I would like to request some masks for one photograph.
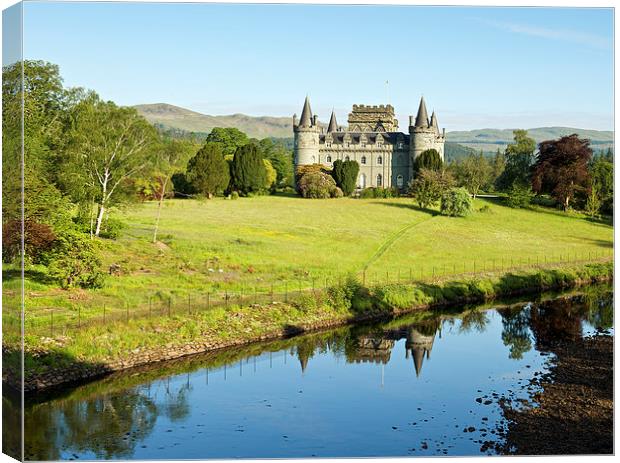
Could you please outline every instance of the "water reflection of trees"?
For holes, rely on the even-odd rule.
[[[127,375],[121,378],[125,381],[133,381],[120,388],[118,379],[107,384],[87,386],[61,399],[32,406],[25,410],[25,432],[27,437],[26,458],[33,460],[57,460],[66,452],[93,454],[97,459],[132,458],[137,443],[143,440],[152,432],[158,416],[164,416],[172,422],[178,422],[187,418],[191,412],[191,385],[189,369],[185,365],[186,379],[175,373],[167,372],[163,379],[133,379]],[[405,339],[406,355],[414,358],[412,367],[420,375],[423,359],[429,359],[435,338],[446,323],[458,326],[458,333],[482,333],[487,327],[490,319],[487,310],[472,309],[459,314],[435,315],[415,318],[395,319],[384,323],[346,328],[301,337],[266,345],[258,352],[255,347],[230,354],[224,359],[196,361],[198,368],[229,364],[263,352],[288,351],[299,359],[302,370],[306,370],[313,356],[330,351],[332,355],[345,357],[348,362],[371,362],[382,364],[389,362],[396,341]],[[510,349],[509,358],[519,359],[534,346],[542,351],[558,339],[574,339],[582,334],[582,321],[587,319],[593,326],[603,329],[613,326],[613,303],[611,293],[592,292],[579,297],[563,298],[526,305],[521,304],[498,310],[502,324],[501,340]],[[9,428],[19,426],[17,421],[19,407],[4,399],[5,424],[9,422]],[[4,431],[4,448],[18,447],[19,443]]]
[[[526,305],[525,307],[519,306],[503,309],[498,311],[502,319],[502,323],[503,327],[501,337],[505,346],[509,347],[509,358],[518,360],[522,358],[524,353],[528,352],[532,347],[532,341],[529,327],[530,319],[530,306]]]

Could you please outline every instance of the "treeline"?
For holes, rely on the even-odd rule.
[[[272,193],[294,187],[293,164],[293,152],[283,144],[270,138],[259,140],[249,138],[246,134],[235,128],[214,128],[207,137],[205,142],[189,160],[184,168],[172,176],[175,194],[179,197],[203,196],[209,198],[219,195],[223,195],[232,198]]]
[[[292,183],[292,153],[270,140],[251,140],[234,129],[213,130],[205,142],[197,137],[179,138],[155,128],[133,108],[123,107],[102,99],[94,92],[80,88],[65,88],[57,66],[43,61],[27,61],[20,63],[3,68],[3,261],[8,263],[20,261],[22,233],[22,199],[24,226],[24,257],[27,265],[40,265],[46,275],[64,286],[98,287],[103,283],[100,255],[101,242],[95,238],[116,238],[123,224],[114,218],[113,211],[129,203],[145,200],[157,200],[159,204],[153,224],[153,242],[157,239],[159,217],[164,199],[177,193],[188,194],[188,189],[213,194],[233,187],[244,194],[267,191]],[[201,167],[211,153],[219,153],[224,178],[215,189],[205,185]],[[22,173],[22,114],[24,147]]]
[[[550,206],[557,206],[564,210],[573,209],[581,210],[593,217],[613,214],[613,152],[609,149],[594,155],[588,139],[581,139],[575,134],[536,144],[535,140],[529,137],[526,130],[514,130],[514,143],[508,145],[504,153],[498,149],[493,157],[486,156],[483,152],[471,153],[462,159],[445,164],[427,151],[416,160],[416,176],[409,186],[409,192],[421,207],[428,207],[438,202],[444,192],[455,186],[465,188],[474,198],[481,193],[500,193],[506,197],[507,204],[513,207],[526,207],[534,202]]]

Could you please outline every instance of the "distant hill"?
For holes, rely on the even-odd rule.
[[[486,152],[495,152],[497,149],[504,150],[508,144],[513,141],[513,129],[479,129],[468,131],[457,131],[447,132],[446,136],[447,142],[453,142],[479,151],[481,149]],[[609,148],[613,148],[613,131],[602,131],[565,127],[542,127],[528,129],[528,135],[535,139],[537,143],[547,140],[556,139],[563,136],[576,133],[581,137],[590,139],[593,150],[597,151]]]
[[[292,138],[292,117],[251,116],[240,114],[217,116],[207,115],[165,103],[135,105],[139,113],[160,129],[178,133],[193,132],[196,138],[205,138],[214,127],[234,127],[242,131],[252,138]],[[447,132],[446,159],[457,159],[466,155],[471,150],[477,151],[482,150],[487,153],[494,153],[497,149],[504,150],[513,139],[513,129],[479,129],[468,131],[455,131]],[[528,129],[528,134],[534,138],[537,143],[545,140],[554,139],[574,133],[591,140],[592,148],[596,151],[613,148],[613,132],[581,129],[566,127],[543,127]]]
[[[136,105],[135,109],[150,122],[163,128],[180,129],[187,132],[208,133],[215,127],[235,127],[247,134],[250,138],[283,137],[290,137],[292,133],[292,117],[249,116],[242,114],[237,114],[221,116],[210,116],[165,103],[152,104]]]

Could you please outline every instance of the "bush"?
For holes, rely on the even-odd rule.
[[[444,170],[438,171],[422,168],[418,173],[413,181],[409,185],[409,192],[420,208],[427,208],[433,206],[441,199],[443,194],[449,190],[454,184],[454,180],[451,174]]]
[[[442,195],[440,212],[444,215],[455,217],[463,217],[467,215],[471,212],[472,204],[472,200],[467,190],[461,187],[462,188],[453,188],[449,190]]]
[[[344,197],[344,193],[343,192],[340,188],[337,187],[332,191],[331,196],[333,198],[340,198]]]
[[[354,298],[361,292],[363,288],[359,281],[352,275],[349,275],[344,282],[329,287],[327,291],[328,301],[331,306],[338,311],[348,311],[352,309]]]
[[[479,209],[479,212],[484,213],[490,213],[491,211],[491,209],[489,205],[485,205]]]
[[[250,193],[255,193],[265,189],[268,173],[260,153],[254,144],[252,143],[237,148],[234,157],[230,166],[231,180],[231,188],[239,191],[245,194]]]
[[[368,187],[361,191],[360,198],[364,199],[377,198],[379,199],[384,198],[393,198],[399,196],[399,190],[393,187],[389,188],[373,187]]]
[[[126,228],[126,224],[120,220],[112,218],[105,221],[100,232],[100,237],[110,239],[116,240],[121,234],[122,230]]]
[[[237,191],[233,191],[230,196],[230,199],[233,200],[237,200],[239,197],[239,193]]]
[[[528,186],[523,186],[516,184],[514,184],[508,193],[507,201],[507,205],[514,208],[525,208],[529,207],[533,194],[531,188]]]
[[[185,174],[186,173],[174,173],[171,178],[173,184],[174,194],[175,197],[186,197],[195,195],[197,192],[193,185],[189,182]]]
[[[27,218],[24,224],[24,236],[25,258],[32,263],[38,263],[41,255],[51,248],[56,238],[55,234],[50,226]],[[2,237],[2,258],[4,262],[11,262],[15,259],[20,256],[21,250],[22,224],[20,220],[11,220],[3,224]]]
[[[443,162],[437,150],[431,148],[422,152],[414,161],[414,172],[417,173],[422,169],[426,169],[436,171],[440,171],[443,166]]]
[[[305,174],[299,179],[298,188],[301,195],[305,198],[315,198],[313,199],[336,197],[337,193],[337,188],[334,179],[329,175],[319,171],[312,171]]]
[[[100,271],[101,262],[96,242],[78,232],[68,231],[57,236],[52,249],[44,255],[43,260],[47,266],[50,277],[55,278],[63,288],[77,287],[88,288],[97,288],[102,286],[104,281],[104,274]]]
[[[342,189],[344,195],[349,196],[354,192],[359,170],[359,164],[353,160],[348,160],[344,161],[340,160],[335,160],[333,166],[332,175],[338,187]]]

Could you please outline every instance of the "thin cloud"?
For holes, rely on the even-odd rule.
[[[548,39],[573,42],[583,44],[592,47],[602,49],[610,49],[611,40],[606,37],[573,30],[548,28],[516,23],[505,22],[485,20],[480,21],[494,28],[519,34]]]

